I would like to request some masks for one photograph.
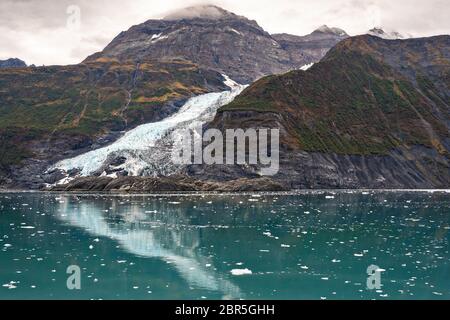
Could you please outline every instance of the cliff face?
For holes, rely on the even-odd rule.
[[[446,36],[418,39],[390,41],[370,36],[361,36],[342,41],[326,55],[324,59],[307,71],[293,71],[281,76],[270,76],[257,81],[232,103],[222,108],[210,126],[222,129],[270,127],[279,128],[282,134],[281,171],[274,179],[285,182],[293,187],[388,188],[450,188],[449,154],[450,150],[450,37]],[[218,169],[193,167],[192,174],[212,178]],[[239,168],[228,172],[230,177],[244,174],[255,175],[256,170]]]

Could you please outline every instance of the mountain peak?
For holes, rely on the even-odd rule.
[[[380,27],[375,27],[367,32],[367,34],[385,39],[391,40],[400,39],[405,39],[405,37],[401,34],[395,31],[386,32]]]
[[[340,36],[348,36],[347,33],[343,30],[339,28],[331,27],[331,28],[326,25],[322,25],[313,32],[317,33],[318,32],[323,33],[332,34]]]
[[[195,19],[210,19],[210,20],[227,18],[236,17],[235,14],[217,6],[213,5],[198,5],[194,6],[191,6],[173,11],[163,18],[163,20],[172,20]]]
[[[26,67],[27,65],[25,62],[17,58],[9,58],[11,59],[4,60],[0,60],[0,68],[13,68]]]

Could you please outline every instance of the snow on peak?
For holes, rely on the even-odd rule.
[[[173,11],[163,18],[165,20],[172,20],[193,19],[197,18],[206,19],[218,19],[230,17],[234,16],[234,14],[221,8],[217,6],[211,5],[199,5],[197,6],[192,6],[177,10]]]
[[[395,31],[386,32],[381,28],[379,26],[368,31],[367,34],[385,39],[391,40],[400,39],[405,39],[406,37],[399,33]]]
[[[347,34],[345,31],[339,28],[331,27],[331,28],[326,25],[322,25],[322,26],[315,30],[315,32],[329,33],[334,34],[340,36],[346,36]]]

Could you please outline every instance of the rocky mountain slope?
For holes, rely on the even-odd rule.
[[[0,186],[13,188],[40,188],[46,183],[53,183],[57,177],[43,174],[51,164],[112,143],[128,131],[142,124],[156,122],[173,114],[192,96],[230,89],[224,83],[223,73],[242,83],[250,82],[264,75],[284,72],[311,62],[315,62],[344,35],[336,30],[323,28],[304,39],[306,43],[304,53],[300,44],[302,40],[294,37],[290,40],[277,40],[261,28],[257,23],[214,6],[200,6],[174,12],[161,20],[151,20],[120,34],[102,52],[92,55],[79,65],[24,68],[0,68]],[[25,66],[18,61],[13,62],[18,66]]]
[[[450,188],[450,36],[391,41],[371,36],[359,36],[342,41],[327,54],[323,60],[307,71],[293,71],[283,75],[266,77],[256,82],[230,104],[220,109],[216,119],[209,125],[220,129],[271,127],[280,129],[282,137],[281,171],[274,179],[295,188],[362,188]],[[208,179],[220,172],[232,179],[238,176],[256,176],[257,168],[191,167],[191,174]]]
[[[312,34],[304,36],[296,36],[288,34],[275,34],[271,36],[280,44],[282,48],[288,52],[291,60],[297,65],[302,65],[315,63],[321,60],[329,50],[339,42],[349,37],[349,36],[344,30],[337,28],[331,28],[325,25],[310,33]],[[298,55],[300,51],[302,54]]]
[[[0,60],[0,68],[20,68],[25,67],[27,66],[25,62],[19,59],[15,58],[9,58],[11,59],[4,60]]]
[[[58,186],[57,190],[134,190],[156,191],[160,189],[192,191],[213,190],[219,191],[260,190],[284,190],[304,188],[450,188],[450,36],[393,41],[367,35],[347,39],[339,43],[322,60],[307,71],[296,70],[283,75],[268,76],[256,82],[229,104],[220,108],[214,120],[208,124],[208,128],[216,128],[223,132],[227,129],[268,128],[279,128],[281,133],[280,171],[276,176],[261,178],[259,174],[261,167],[254,165],[237,166],[219,165],[192,165],[185,168],[182,176],[167,177],[161,180],[147,177],[94,178],[90,177],[73,180],[68,185]]]
[[[284,34],[270,35],[255,22],[213,6],[201,6],[172,13],[162,20],[150,20],[118,35],[102,52],[94,54],[78,65],[66,66],[0,69],[0,187],[37,189],[77,173],[74,166],[67,165],[68,172],[48,171],[62,160],[70,160],[104,147],[109,152],[115,142],[126,141],[106,155],[91,177],[76,179],[67,186],[58,186],[60,190],[197,190],[272,190],[306,188],[449,188],[450,112],[450,36],[403,40],[388,40],[368,35],[350,38],[343,30],[324,26],[309,35],[301,37]],[[188,166],[176,175],[162,179],[125,176],[135,169],[146,174],[153,168],[141,168],[142,164],[161,165],[164,173],[167,158],[157,162],[142,158],[161,154],[155,148],[133,153],[133,142],[142,135],[129,134],[147,128],[153,133],[174,119],[183,120],[175,125],[189,126],[194,121],[211,121],[208,126],[221,129],[271,127],[281,129],[281,161],[279,174],[273,177],[260,179],[258,166]],[[228,76],[241,83],[256,81],[232,102],[223,106],[235,94],[225,91],[237,85]],[[197,118],[185,117],[190,108],[199,114]],[[299,70],[303,65],[317,63],[306,71]],[[89,157],[82,157],[82,164],[89,167]],[[202,101],[196,106],[188,101]]]
[[[147,60],[138,64],[134,62],[118,62],[114,60],[99,59],[94,62],[88,62],[80,65],[13,69],[0,69],[0,178],[0,184],[26,188],[38,188],[44,184],[48,178],[41,175],[52,162],[110,143],[122,135],[122,131],[135,127],[140,124],[160,120],[172,114],[190,97],[212,91],[221,91],[226,89],[223,76],[219,73],[201,68],[191,62],[182,60]]]
[[[174,57],[180,57],[196,63],[206,68],[216,70],[229,76],[240,83],[249,83],[265,75],[283,73],[310,63],[319,61],[331,47],[348,36],[344,31],[323,26],[308,36],[301,37],[284,34],[280,35],[271,35],[260,27],[256,22],[214,6],[205,5],[181,10],[172,14],[161,20],[150,20],[142,24],[134,26],[127,31],[120,34],[101,52],[91,56],[85,61],[94,61],[100,57],[115,58],[120,60],[131,59],[138,61],[145,58]]]

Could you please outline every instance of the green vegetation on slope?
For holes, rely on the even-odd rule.
[[[421,74],[415,79],[411,79],[380,59],[379,55],[366,48],[365,38],[361,38],[355,45],[355,39],[350,39],[351,47],[344,42],[331,51],[327,57],[307,71],[293,71],[284,75],[267,77],[256,82],[232,103],[222,108],[219,113],[248,111],[268,113],[267,118],[274,118],[271,114],[276,113],[282,116],[282,124],[290,136],[286,141],[294,142],[294,147],[307,151],[330,152],[342,154],[387,154],[391,149],[401,146],[423,145],[434,148],[442,154],[449,154],[441,142],[450,136],[444,120],[449,119],[448,98],[441,90],[436,89],[433,80],[423,73],[413,70],[415,74]],[[246,118],[246,125],[259,126]],[[239,126],[237,122],[225,124],[230,127]],[[443,64],[440,68],[440,72],[448,71]]]
[[[218,72],[204,70],[190,62],[182,60],[160,61],[144,61],[139,64],[132,62],[121,62],[111,59],[102,58],[98,60],[78,65],[44,67],[34,68],[0,69],[0,166],[5,168],[29,157],[32,153],[29,149],[32,141],[40,142],[63,137],[69,146],[71,138],[87,137],[93,138],[112,131],[120,131],[147,122],[156,121],[172,110],[165,110],[166,105],[175,101],[181,101],[195,95],[207,92],[209,87],[226,89]]]

